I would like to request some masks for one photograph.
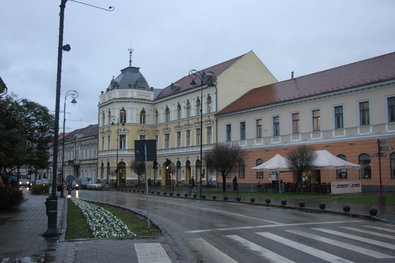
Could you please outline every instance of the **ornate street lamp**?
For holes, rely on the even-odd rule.
[[[69,90],[65,95],[64,104],[64,108],[63,117],[64,115],[63,122],[63,129],[62,148],[62,165],[61,184],[61,193],[60,197],[64,197],[64,186],[63,188],[64,180],[64,168],[65,142],[65,133],[66,115],[66,101],[68,96],[71,96],[72,98],[72,99],[71,103],[74,105],[78,102],[74,99],[76,98],[80,95],[79,94],[78,92],[74,90]]]
[[[205,86],[214,86],[216,81],[216,76],[214,72],[210,71],[204,72],[206,71],[198,71],[194,69],[193,69],[189,71],[189,76],[192,80],[190,84],[190,85],[197,86],[201,86],[200,111],[200,164],[200,198],[202,197],[203,177],[203,90]],[[201,81],[200,82],[200,84],[197,84],[195,80]]]

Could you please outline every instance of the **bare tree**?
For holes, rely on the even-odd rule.
[[[239,165],[240,161],[244,160],[247,151],[241,149],[239,146],[235,146],[223,144],[219,144],[213,149],[207,152],[203,158],[208,168],[217,171],[221,174],[223,183],[223,192],[226,192],[226,176],[231,173],[236,171]]]
[[[141,175],[145,173],[145,162],[139,162],[133,161],[131,165],[131,167],[134,173],[135,172],[138,176],[138,186],[140,183],[141,179]]]
[[[300,184],[301,183],[302,183],[303,172],[304,172],[310,168],[313,164],[317,158],[317,155],[314,148],[312,146],[306,145],[301,145],[288,152],[290,153],[286,156],[288,167],[297,172]],[[301,192],[303,192],[303,187],[301,187]]]

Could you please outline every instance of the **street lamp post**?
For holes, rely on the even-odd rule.
[[[116,168],[115,172],[116,176],[116,181],[115,186],[118,186],[119,177],[118,174],[119,173],[118,166],[119,147],[119,126],[120,124],[124,125],[123,121],[121,124],[119,118],[118,118],[114,116],[111,117],[112,123],[110,124],[115,125],[116,123],[117,127],[117,137],[116,142],[117,146],[116,151]]]
[[[63,129],[62,148],[62,170],[61,181],[62,185],[61,189],[61,193],[60,197],[64,197],[64,189],[63,185],[64,179],[64,168],[65,142],[65,133],[66,115],[66,101],[68,96],[71,96],[72,98],[72,99],[71,103],[74,105],[78,102],[74,99],[76,98],[80,95],[79,94],[78,92],[74,90],[70,90],[65,94],[64,105],[64,109],[63,116],[64,114],[63,123]]]
[[[216,77],[215,73],[211,71],[198,71],[194,69],[193,69],[189,71],[189,76],[192,80],[190,84],[191,85],[196,86],[196,85],[200,86],[201,91],[200,106],[200,199],[202,196],[203,180],[203,93],[204,85],[209,86],[213,86],[215,85]],[[199,80],[201,84],[197,84],[195,80]]]
[[[58,48],[57,74],[56,87],[55,110],[54,136],[53,155],[51,194],[45,201],[46,206],[48,218],[48,226],[47,230],[43,234],[44,237],[56,236],[60,234],[60,232],[57,228],[57,210],[58,198],[56,194],[57,165],[58,152],[59,126],[59,113],[60,103],[61,83],[62,61],[62,51],[70,51],[70,45],[63,45],[64,20],[64,16],[66,4],[67,0],[61,0],[60,4],[59,23]],[[108,11],[113,11],[114,7],[110,6],[108,10],[107,9],[99,8]],[[80,2],[73,0],[69,0],[78,3],[85,4]],[[90,5],[88,5],[96,8],[98,7]]]

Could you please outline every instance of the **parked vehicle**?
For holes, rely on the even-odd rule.
[[[71,184],[72,185],[72,189],[77,190],[81,187],[80,186],[75,179]]]
[[[82,178],[78,178],[76,181],[79,185],[80,189],[87,189],[87,186],[88,184],[91,180],[91,178],[81,177]]]
[[[87,189],[90,190],[102,190],[102,184],[100,182],[96,181],[90,181],[87,186]]]

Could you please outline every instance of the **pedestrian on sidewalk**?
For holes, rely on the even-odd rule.
[[[238,188],[237,176],[235,176],[233,180],[233,189],[235,192],[236,190],[238,195]]]
[[[196,187],[195,189],[196,184],[195,181],[194,176],[192,176],[189,182],[190,190],[190,194],[192,197],[192,191],[194,195],[195,193],[196,195]]]

